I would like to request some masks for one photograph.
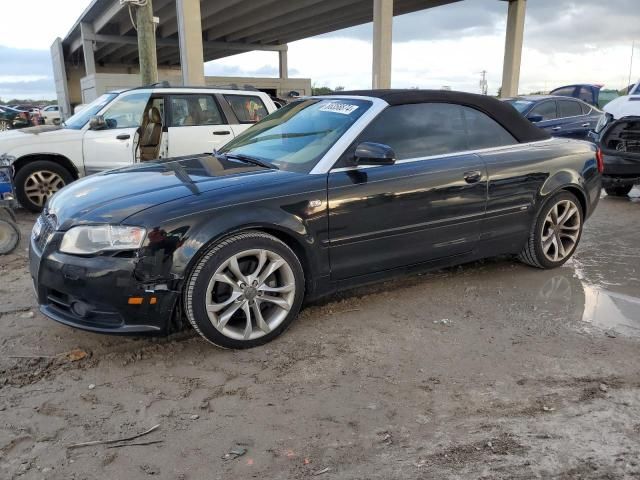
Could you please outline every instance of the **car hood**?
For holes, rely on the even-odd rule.
[[[202,194],[210,191],[241,187],[249,183],[255,183],[258,176],[262,182],[266,176],[278,177],[287,173],[238,161],[215,157],[210,155],[183,157],[166,161],[151,162],[135,166],[108,171],[89,176],[72,183],[61,190],[50,199],[46,208],[46,214],[55,215],[58,230],[66,230],[72,226],[82,224],[119,223],[134,214],[151,207],[182,198]]]
[[[79,131],[71,129],[66,129],[60,126],[50,125],[41,125],[43,126],[30,127],[19,129],[15,129],[0,133],[0,154],[7,153],[11,154],[11,150],[15,148],[29,146],[44,141],[66,141],[78,135]]]
[[[640,116],[640,95],[629,95],[618,97],[606,104],[603,108],[604,112],[611,114],[615,120],[630,116]]]

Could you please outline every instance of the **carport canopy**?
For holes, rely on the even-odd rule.
[[[204,83],[203,63],[246,51],[261,50],[280,52],[280,77],[287,78],[287,43],[298,40],[374,21],[372,84],[373,88],[389,88],[391,80],[392,17],[454,3],[462,0],[163,0],[147,0],[153,2],[153,14],[157,17],[156,44],[158,66],[182,66],[184,84],[198,85]],[[97,64],[104,68],[110,65],[138,65],[137,37],[126,0],[93,0],[61,42],[62,57],[69,63],[77,64],[80,59],[84,60],[86,75],[94,74]],[[502,90],[504,94],[512,95],[517,93],[524,14],[526,0],[508,0],[509,12]]]

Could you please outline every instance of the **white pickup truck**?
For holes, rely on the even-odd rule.
[[[85,175],[149,160],[210,152],[222,146],[256,122],[276,110],[276,106],[268,95],[259,91],[205,88],[157,87],[142,87],[134,89],[117,91],[104,94],[60,125],[46,125],[0,133],[0,159],[7,160],[14,165],[16,194],[23,207],[35,212],[42,210],[47,199],[66,184]]]

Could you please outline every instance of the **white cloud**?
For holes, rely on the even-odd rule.
[[[64,37],[85,8],[89,5],[90,0],[2,0],[2,27],[0,31],[0,44],[8,47],[26,49],[48,49],[56,37]]]

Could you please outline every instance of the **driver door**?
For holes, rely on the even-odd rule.
[[[128,166],[134,163],[139,130],[150,96],[149,92],[135,92],[124,94],[108,106],[101,114],[104,118],[106,126],[98,131],[89,129],[85,132],[83,140],[83,156],[86,175],[105,170]]]

